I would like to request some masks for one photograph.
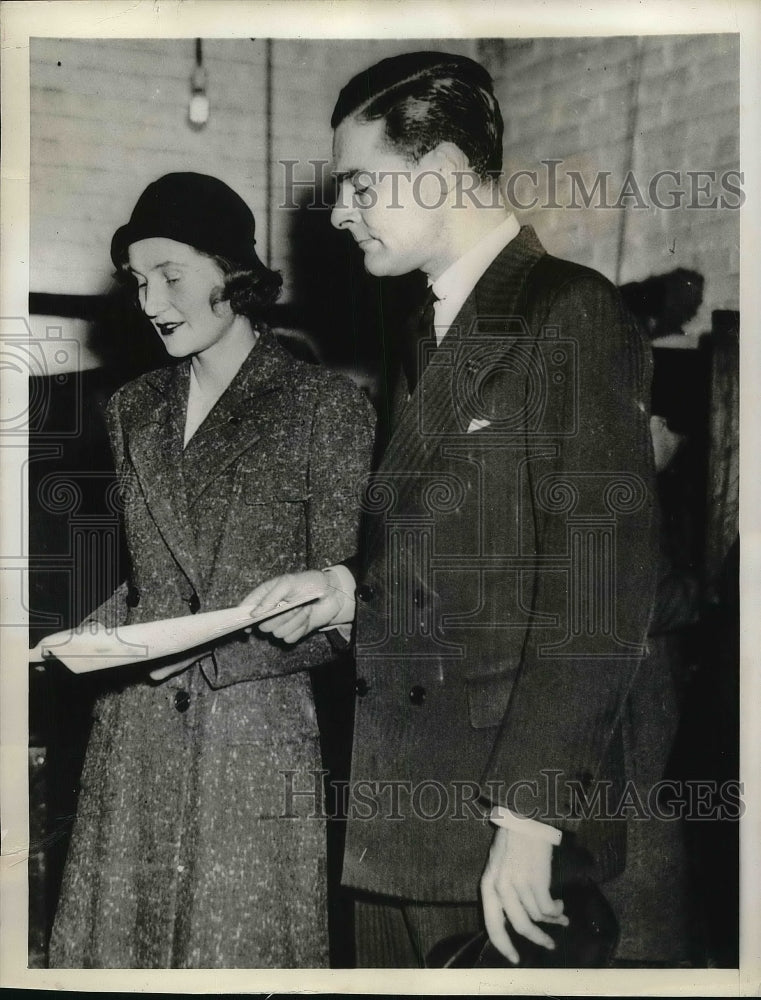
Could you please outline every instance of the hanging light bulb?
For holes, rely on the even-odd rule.
[[[196,64],[191,77],[191,94],[188,112],[190,124],[197,129],[203,128],[207,123],[209,116],[209,101],[206,93],[207,79],[207,72],[203,64],[202,42],[199,37],[195,43]]]

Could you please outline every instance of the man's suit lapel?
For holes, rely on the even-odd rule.
[[[380,479],[384,474],[424,470],[439,454],[442,439],[460,433],[465,437],[469,420],[466,406],[458,406],[459,387],[467,381],[469,366],[477,365],[474,355],[484,347],[477,334],[493,319],[495,329],[505,328],[504,318],[522,315],[521,299],[530,270],[545,252],[532,227],[524,225],[516,237],[504,248],[487,269],[463,305],[439,347],[433,341],[424,346],[429,358],[419,383],[400,415],[378,472]],[[397,485],[399,503],[415,485],[415,475],[402,475]]]
[[[149,375],[146,380],[148,391],[154,395],[146,401],[146,413],[129,432],[130,458],[142,488],[148,509],[168,547],[186,575],[197,588],[200,583],[194,539],[188,516],[185,485],[182,469],[183,441],[189,379],[189,365],[185,363],[172,368],[162,369]]]

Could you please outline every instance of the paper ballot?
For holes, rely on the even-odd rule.
[[[175,618],[123,626],[110,630],[97,623],[53,634],[40,642],[29,654],[30,662],[39,662],[53,656],[63,662],[73,673],[85,673],[138,662],[145,662],[181,653],[201,645],[205,646],[228,634],[258,623],[271,617],[315,600],[321,595],[315,591],[293,602],[281,602],[274,607],[253,615],[244,606],[240,606]]]

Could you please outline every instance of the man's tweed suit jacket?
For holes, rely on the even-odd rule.
[[[424,376],[403,409],[366,497],[356,626],[357,700],[344,882],[356,888],[414,901],[475,900],[493,829],[480,816],[482,803],[499,802],[562,829],[591,850],[601,880],[621,872],[625,857],[625,821],[609,817],[627,774],[621,719],[645,649],[656,579],[654,483],[647,411],[650,369],[646,347],[627,322],[614,287],[597,272],[548,256],[530,227],[524,227],[485,271],[439,347],[423,343]]]

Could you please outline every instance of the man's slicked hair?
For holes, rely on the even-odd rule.
[[[471,167],[483,180],[498,175],[502,169],[503,122],[489,73],[480,65],[467,57],[446,53],[423,51],[387,58],[352,78],[340,92],[331,120],[333,130],[350,116],[361,122],[384,120],[386,137],[391,146],[415,163],[441,142],[453,142],[467,155]]]

